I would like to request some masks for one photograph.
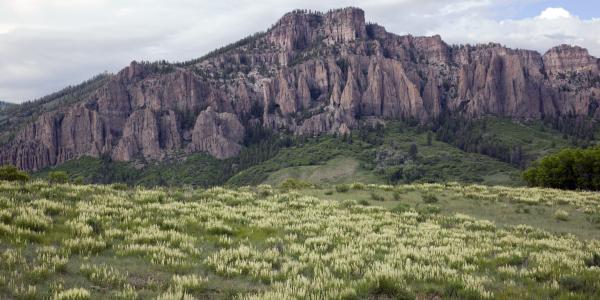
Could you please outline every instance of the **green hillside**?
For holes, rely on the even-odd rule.
[[[569,141],[560,134],[539,124],[527,125],[515,123],[509,120],[489,117],[479,122],[486,122],[470,128],[471,135],[495,142],[486,144],[488,148],[496,144],[514,148],[518,147],[522,153],[520,162],[511,164],[493,156],[460,150],[461,145],[436,140],[437,134],[424,127],[412,126],[399,122],[388,122],[385,127],[356,129],[351,135],[337,137],[325,135],[311,138],[275,136],[248,144],[239,157],[225,160],[218,160],[205,154],[196,154],[189,156],[177,155],[162,162],[150,162],[138,161],[130,163],[113,162],[109,159],[83,158],[37,172],[34,177],[45,178],[51,171],[66,171],[72,180],[87,183],[101,183],[122,182],[132,185],[176,185],[209,186],[226,184],[236,186],[268,183],[277,185],[289,178],[297,178],[315,184],[333,184],[358,181],[372,183],[455,182],[512,185],[523,185],[520,174],[525,166],[538,157],[555,152],[569,145]]]

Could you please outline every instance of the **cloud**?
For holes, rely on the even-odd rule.
[[[530,18],[513,20],[498,15],[498,11],[515,9],[514,3],[524,2],[513,0],[337,0],[333,6],[330,1],[304,0],[241,0],[215,1],[179,0],[20,0],[0,2],[0,99],[19,102],[42,96],[70,84],[75,84],[104,71],[116,72],[133,60],[160,60],[181,61],[199,57],[213,49],[235,41],[247,35],[266,29],[286,12],[298,8],[320,10],[348,6],[357,6],[365,9],[367,20],[376,22],[386,27],[388,31],[400,34],[427,35],[439,34],[450,43],[483,43],[494,41],[510,46],[544,51],[555,45],[563,43],[577,44],[589,48],[592,54],[600,55],[600,42],[596,34],[600,31],[600,19],[581,20],[563,8],[549,8]]]
[[[573,18],[573,17],[570,12],[565,9],[561,7],[556,8],[550,7],[544,10],[537,18],[540,19],[551,20],[565,18]]]
[[[592,55],[600,56],[600,45],[597,41],[597,34],[600,30],[600,19],[583,20],[573,15],[564,8],[547,8],[538,15],[534,17],[517,20],[496,20],[482,16],[465,18],[461,17],[450,23],[429,29],[428,34],[439,33],[446,40],[453,43],[475,43],[498,42],[513,47],[536,50],[542,53],[554,46],[562,44],[578,45],[587,48]]]

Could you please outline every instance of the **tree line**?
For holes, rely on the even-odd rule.
[[[535,163],[523,173],[523,179],[531,186],[565,189],[574,190],[574,189],[589,190],[600,190],[600,147],[583,149],[579,148],[573,148],[565,149],[555,154],[547,156]]]

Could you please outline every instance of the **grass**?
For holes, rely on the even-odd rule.
[[[369,160],[368,153],[365,153],[373,146],[364,142],[360,141],[350,144],[344,143],[341,139],[328,136],[323,136],[310,139],[305,143],[299,146],[283,149],[274,157],[262,163],[240,172],[235,175],[227,181],[227,184],[236,185],[258,184],[271,181],[275,182],[284,180],[292,175],[300,174],[300,176],[309,177],[322,168],[327,162],[336,168],[329,174],[333,175],[327,179],[331,182],[336,181],[336,177],[342,177],[349,178],[353,171],[344,166],[340,170],[342,157],[353,162]],[[313,168],[294,168],[297,167],[306,167],[311,166]],[[269,175],[276,173],[270,179]]]
[[[595,193],[495,186],[448,184],[379,185],[359,183],[336,185],[344,189],[308,187],[298,183],[281,190],[265,185],[232,189],[219,188],[203,189],[182,188],[128,189],[107,185],[62,185],[36,181],[26,184],[0,183],[0,298],[46,298],[69,299],[144,298],[257,299],[312,298],[424,298],[465,299],[518,297],[525,294],[534,299],[559,298],[597,298],[600,293],[600,253],[599,228],[585,217],[600,212],[600,196]],[[558,222],[553,216],[558,209],[569,213],[569,219]]]
[[[313,184],[331,184],[346,183],[356,181],[368,183],[384,183],[383,179],[372,172],[361,167],[360,161],[352,157],[344,157],[340,156],[327,161],[321,165],[317,165],[290,167],[281,169],[274,172],[270,173],[264,183],[274,185],[278,185],[290,178],[295,178]]]
[[[464,193],[451,189],[447,189],[442,192],[429,192],[427,188],[411,190],[385,190],[377,192],[377,199],[373,198],[370,189],[359,190],[353,189],[342,192],[337,192],[325,188],[321,189],[303,189],[302,192],[322,199],[333,201],[343,201],[347,199],[356,199],[365,200],[368,205],[383,207],[387,209],[418,210],[430,204],[439,207],[442,215],[451,216],[459,213],[494,222],[497,226],[504,227],[508,226],[525,225],[557,234],[571,234],[583,239],[600,239],[600,224],[595,217],[596,208],[586,212],[585,208],[568,206],[562,202],[550,206],[545,203],[525,204],[519,203],[503,197],[501,202],[495,197],[491,200],[482,201],[478,198],[466,197]],[[500,190],[501,187],[490,187],[480,186],[484,190],[488,190],[489,195],[504,195],[505,192]],[[557,217],[556,213],[557,209],[561,211]],[[515,188],[514,192],[518,193],[519,189]],[[564,220],[564,212],[568,214]],[[379,201],[383,197],[385,201]]]

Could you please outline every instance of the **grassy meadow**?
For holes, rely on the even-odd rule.
[[[546,189],[456,184],[369,185],[356,183],[317,187],[297,181],[287,181],[276,187],[261,185],[252,187],[196,189],[190,188],[129,188],[123,185],[51,185],[42,180],[24,184],[0,182],[0,299],[378,299],[598,299],[600,295],[600,194]]]

